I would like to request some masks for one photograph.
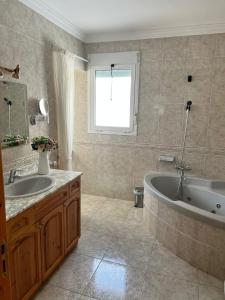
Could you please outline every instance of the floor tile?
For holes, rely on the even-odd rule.
[[[127,217],[128,213],[127,209],[120,209],[116,211],[117,210],[112,210],[111,207],[106,207],[108,208],[103,208],[94,214],[94,219],[106,222],[108,221],[113,222],[124,222],[124,221]]]
[[[95,196],[91,196],[85,195],[85,198],[82,194],[81,201],[81,214],[84,215],[94,215],[94,213],[98,211],[98,210],[102,208],[102,207],[105,202],[105,198]]]
[[[48,284],[46,285],[45,285],[35,297],[34,300],[79,300],[81,299],[81,295],[76,293],[71,292],[67,290],[61,288]]]
[[[72,253],[66,260],[59,269],[55,272],[51,278],[49,283],[56,286],[69,290],[74,292],[81,293],[93,274],[96,270],[101,260],[82,255],[79,255]]]
[[[199,287],[199,300],[224,300],[225,296],[224,295],[223,289],[219,289],[211,286],[201,285]]]
[[[126,219],[121,225],[116,232],[116,233],[119,238],[130,239],[134,239],[134,240],[147,242],[155,240],[155,239],[146,226],[142,224],[138,225],[138,224],[129,223]]]
[[[84,229],[96,232],[97,233],[104,235],[116,235],[117,231],[123,226],[123,222],[117,222],[107,219],[109,220],[101,220],[103,219],[93,217],[86,222],[84,226]]]
[[[146,275],[142,294],[140,298],[142,300],[198,300],[198,285],[187,281],[176,279],[167,275],[157,274],[158,273],[147,272]]]
[[[109,261],[116,263],[128,265],[133,267],[140,268],[143,270],[147,267],[147,264],[150,258],[151,253],[153,248],[154,242],[145,242],[133,240],[123,239],[117,239],[112,245],[112,246],[108,248],[105,254],[103,259]]]
[[[128,300],[140,299],[142,289],[144,280],[144,274],[139,270],[129,267],[122,265],[102,261],[83,294],[92,297],[99,299],[105,300],[130,299]]]
[[[128,215],[125,221],[130,224],[139,225],[144,225],[145,222],[147,217],[146,214],[146,213],[143,209],[134,207],[132,207],[129,211]]]
[[[77,247],[75,251],[80,254],[90,256],[101,259],[104,255],[106,251],[112,244],[115,240],[114,236],[108,235],[104,235],[100,233],[93,231],[87,230],[85,229],[82,233],[82,234]]]

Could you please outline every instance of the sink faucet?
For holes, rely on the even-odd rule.
[[[178,170],[180,177],[177,193],[177,198],[181,200],[183,200],[183,185],[185,178],[185,171],[190,171],[191,169],[191,167],[183,163],[180,163],[176,164],[175,168]]]
[[[10,170],[10,171],[7,183],[8,185],[14,182],[16,176],[17,170],[15,169],[14,169]]]

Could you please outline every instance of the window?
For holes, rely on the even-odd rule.
[[[139,73],[139,64],[138,60],[139,56],[139,52],[124,52],[122,53],[113,53],[95,54],[89,55],[90,92],[89,99],[89,133],[115,134],[126,135],[136,135],[137,129],[136,119],[138,106],[138,95]]]

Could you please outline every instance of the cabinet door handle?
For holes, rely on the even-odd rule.
[[[8,249],[6,241],[0,241],[0,259],[1,263],[0,270],[0,275],[1,273],[3,277],[7,277],[8,275],[8,265],[7,263]]]

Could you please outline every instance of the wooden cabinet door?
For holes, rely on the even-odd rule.
[[[40,231],[35,225],[31,225],[26,227],[23,233],[22,233],[14,240],[10,242],[9,247],[9,256],[11,277],[12,293],[13,300],[22,300],[29,299],[30,297],[35,291],[39,286],[41,282],[41,273],[40,240]]]
[[[41,237],[42,259],[42,275],[44,280],[49,276],[62,260],[64,255],[64,239],[63,216],[63,205],[60,205],[41,219],[40,223],[41,231]]]
[[[68,253],[74,246],[77,242],[80,236],[80,197],[79,192],[78,194],[67,200],[64,204],[64,218],[65,238],[65,252]]]
[[[1,145],[0,147],[0,299],[9,300],[11,299],[11,288],[9,276],[8,265],[8,255],[7,242],[6,225],[5,204],[4,194],[3,173],[2,168],[1,149]]]

